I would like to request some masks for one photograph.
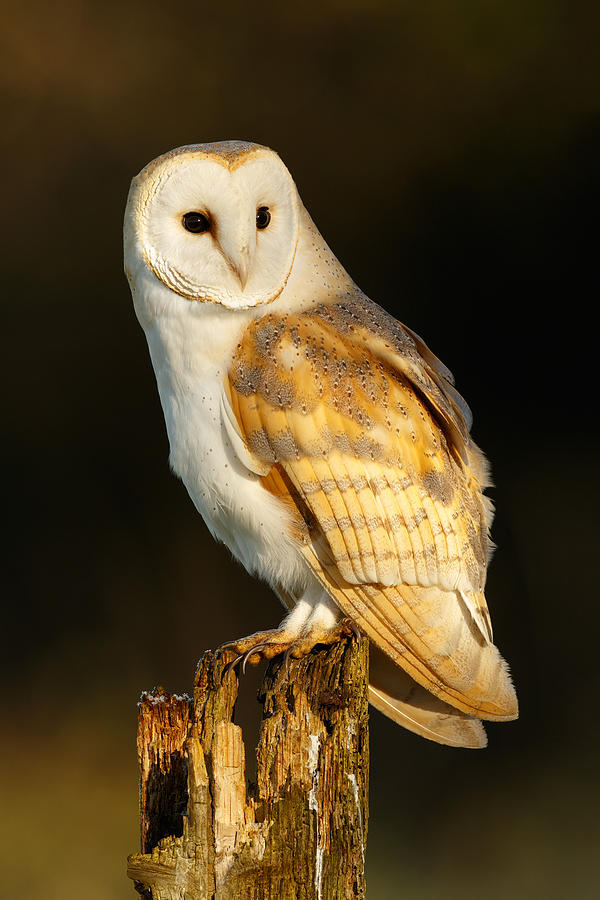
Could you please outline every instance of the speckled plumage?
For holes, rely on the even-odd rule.
[[[516,699],[506,666],[492,640],[491,624],[484,595],[492,507],[482,493],[488,482],[485,459],[469,437],[470,411],[454,387],[451,374],[418,337],[362,294],[329,250],[302,206],[291,178],[275,154],[255,144],[228,143],[181,148],[152,163],[133,183],[126,218],[126,263],[138,316],[146,332],[171,443],[171,461],[215,537],[227,543],[246,568],[267,580],[291,612],[280,628],[235,643],[251,661],[285,650],[304,654],[315,642],[335,639],[341,611],[369,635],[373,645],[371,699],[378,708],[413,731],[437,741],[462,746],[482,746],[486,741],[479,719],[504,720],[517,716]],[[212,197],[210,243],[178,236],[177,225],[186,205],[198,208],[203,190]],[[253,236],[245,218],[265,202],[268,195],[273,230]],[[184,276],[172,275],[171,259],[180,260]],[[270,172],[277,188],[269,195]],[[242,225],[229,221],[239,211]],[[214,163],[231,174],[220,176]]]

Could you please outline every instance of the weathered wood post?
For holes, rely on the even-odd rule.
[[[232,655],[206,652],[199,663],[193,701],[157,690],[141,697],[137,745],[141,768],[140,797],[142,852],[129,856],[128,871],[139,893],[148,900],[335,900],[365,897],[364,868],[368,812],[368,641],[348,637],[330,648],[317,648],[303,660],[273,661],[268,667],[259,698],[264,706],[257,755],[257,785],[247,785],[242,731],[232,720],[238,689],[237,671],[223,672]]]

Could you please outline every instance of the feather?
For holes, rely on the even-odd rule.
[[[371,645],[369,700],[382,713],[409,730],[425,738],[446,745],[471,748],[480,748],[486,746],[487,740],[484,728],[480,720],[468,716],[445,703],[415,682],[404,671],[400,670],[375,646]]]
[[[441,702],[471,717],[501,720],[516,716],[516,699],[505,663],[491,641],[491,626],[483,592],[487,558],[487,521],[478,478],[465,461],[471,452],[464,412],[449,389],[449,374],[431,354],[423,361],[411,336],[381,311],[371,323],[365,310],[350,327],[347,310],[332,305],[300,314],[268,315],[247,327],[232,364],[227,390],[231,405],[227,420],[236,424],[245,452],[258,459],[253,471],[264,465],[277,473],[263,478],[263,486],[283,499],[304,523],[302,552],[310,567],[337,604],[402,671]],[[381,689],[373,701],[381,706],[393,702]]]

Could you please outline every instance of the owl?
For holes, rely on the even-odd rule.
[[[487,743],[482,720],[501,721],[517,718],[517,701],[506,663],[495,646],[484,591],[490,544],[491,502],[482,494],[489,482],[485,458],[470,437],[471,412],[455,388],[451,373],[418,336],[362,293],[327,246],[302,203],[290,173],[274,151],[251,142],[227,141],[178,147],[153,161],[132,181],[124,224],[125,267],[137,316],[146,336],[170,442],[170,462],[215,539],[224,543],[245,568],[268,583],[288,611],[280,626],[232,643],[243,663],[284,654],[300,657],[318,644],[331,644],[350,628],[366,634],[370,642],[370,703],[413,733],[443,744],[475,748]]]

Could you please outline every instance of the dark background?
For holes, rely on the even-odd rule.
[[[572,0],[488,0],[411,2],[306,0],[301,4],[162,2],[32,1],[8,6],[2,16],[2,188],[4,428],[5,628],[1,846],[5,850],[0,893],[23,900],[112,900],[136,896],[124,875],[125,855],[137,848],[136,704],[140,691],[160,682],[173,691],[189,690],[200,651],[280,621],[279,603],[213,543],[182,487],[169,473],[167,441],[149,359],[122,271],[121,222],[129,180],[148,160],[177,145],[229,138],[250,139],[277,148],[296,180],[304,202],[331,246],[363,290],[417,331],[454,371],[459,388],[475,410],[474,434],[494,464],[497,552],[490,572],[488,596],[498,643],[511,664],[522,707],[518,723],[490,727],[487,751],[456,751],[419,740],[373,712],[369,862],[369,900],[456,898],[592,898],[597,892],[598,595],[595,576],[598,479],[596,356],[598,169],[600,154],[599,14]],[[251,679],[242,716],[254,716]]]

